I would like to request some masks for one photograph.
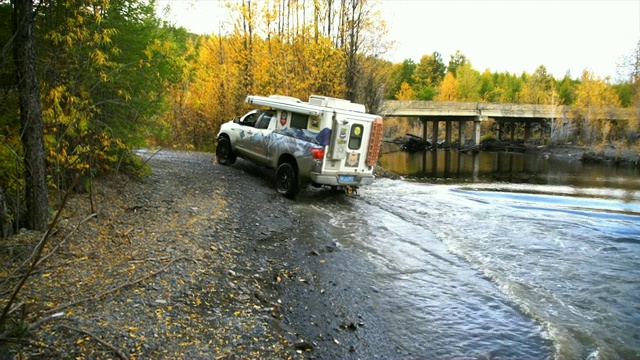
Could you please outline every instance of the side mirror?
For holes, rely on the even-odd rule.
[[[240,123],[240,117],[238,116],[236,116],[233,120],[234,123]]]

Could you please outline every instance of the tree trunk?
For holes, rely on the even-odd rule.
[[[7,199],[3,189],[0,186],[0,238],[4,239],[8,239],[10,235],[12,230],[11,223],[9,220],[9,215],[7,205]]]
[[[46,167],[43,134],[43,124],[39,88],[36,71],[36,64],[33,5],[31,0],[13,0],[14,10],[14,24],[16,32],[14,43],[14,60],[16,64],[20,106],[20,114],[22,130],[22,139],[25,157],[27,220],[29,228],[34,230],[45,231],[47,227],[49,218],[48,205],[48,194],[46,182]]]

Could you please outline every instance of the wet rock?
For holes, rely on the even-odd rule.
[[[314,346],[310,343],[305,341],[300,341],[294,344],[294,348],[297,350],[309,352],[313,350]]]
[[[348,323],[343,323],[341,326],[342,329],[353,330],[357,330],[357,328],[358,328],[354,322],[346,322]]]

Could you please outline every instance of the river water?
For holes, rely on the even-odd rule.
[[[450,151],[411,155],[386,146],[381,162],[385,168],[408,176],[403,180],[382,179],[360,190],[360,197],[338,201],[335,197],[302,199],[295,205],[301,213],[330,219],[323,230],[343,248],[354,253],[375,269],[362,274],[358,268],[346,269],[356,278],[366,278],[375,290],[371,300],[388,336],[407,358],[610,359],[640,359],[640,177],[637,170],[595,166],[512,153],[481,153],[474,156]]]

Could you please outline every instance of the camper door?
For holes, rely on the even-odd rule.
[[[370,122],[351,118],[341,118],[335,115],[333,124],[332,139],[330,148],[329,161],[340,166],[330,166],[331,170],[336,170],[344,172],[354,172],[364,166],[364,158],[366,155]]]

